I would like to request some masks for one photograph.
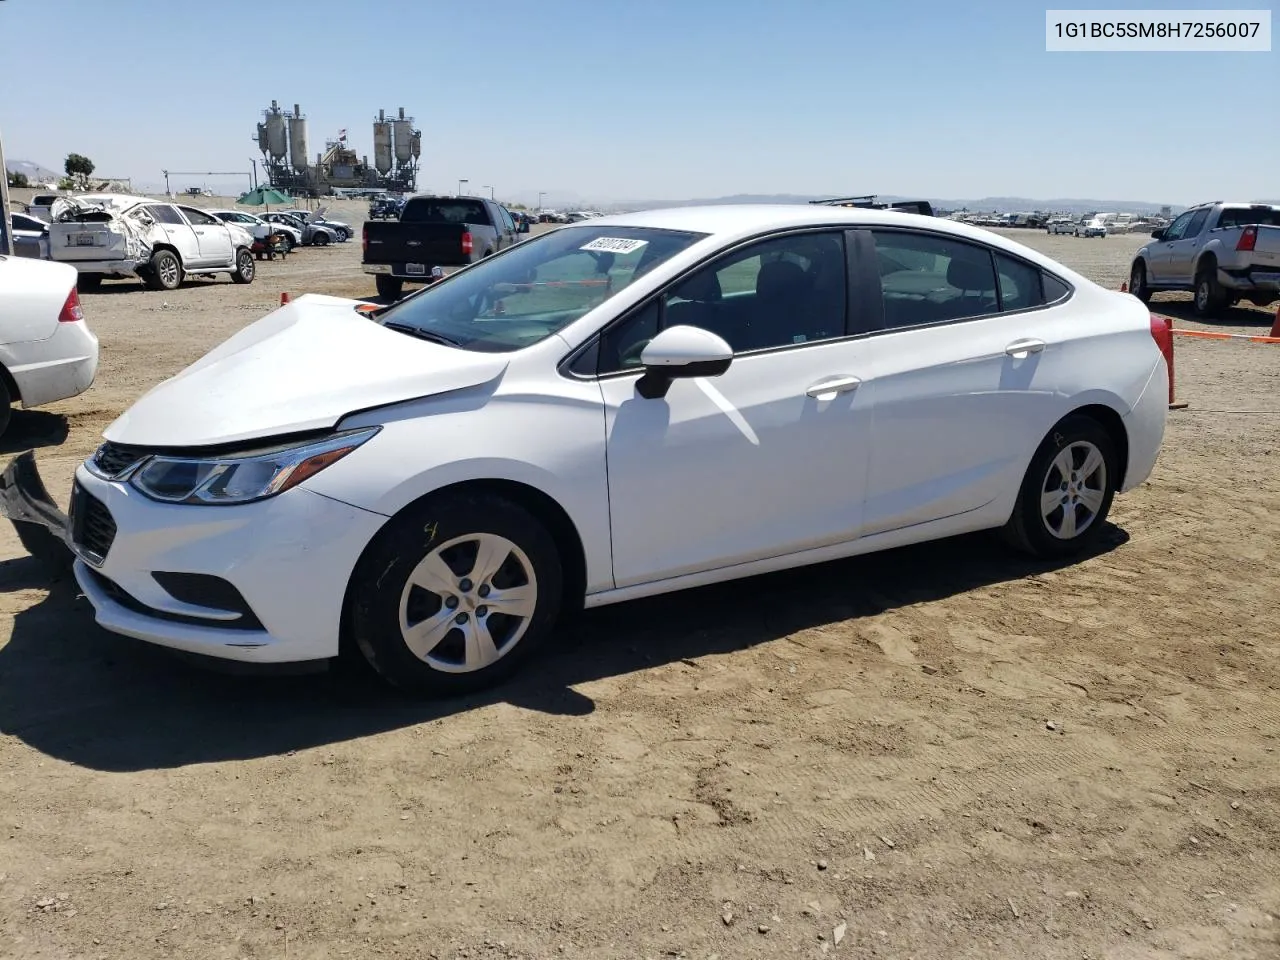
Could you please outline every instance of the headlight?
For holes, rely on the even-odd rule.
[[[131,477],[132,484],[149,498],[166,502],[193,504],[242,504],[274,496],[297,485],[346,456],[376,434],[379,428],[375,427],[337,434],[321,441],[313,441],[220,458],[190,458],[155,456],[145,461]]]

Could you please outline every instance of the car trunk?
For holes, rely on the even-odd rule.
[[[130,255],[128,233],[116,219],[88,219],[50,224],[49,233],[51,255],[53,259],[66,262],[127,259]]]

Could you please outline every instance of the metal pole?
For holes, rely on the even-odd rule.
[[[467,183],[469,183],[469,179],[459,179],[458,183],[457,192],[457,196],[462,196],[462,186]]]
[[[167,198],[170,194],[169,171],[165,170],[164,169],[163,173],[165,180],[165,195]]]
[[[11,232],[11,217],[9,204],[8,181],[8,173],[4,158],[3,139],[0,135],[0,256],[12,256],[13,248]]]

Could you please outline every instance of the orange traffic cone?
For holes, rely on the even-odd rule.
[[[291,302],[291,295],[287,292],[282,292],[281,297],[280,303],[282,306],[287,304]]]
[[[1272,337],[1280,337],[1280,305],[1277,306],[1276,318],[1274,322],[1269,335]]]

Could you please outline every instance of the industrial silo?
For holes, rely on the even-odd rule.
[[[385,112],[380,109],[378,120],[374,122],[374,165],[378,173],[385,175],[392,169],[392,125],[385,120]]]
[[[257,123],[257,138],[259,149],[263,154],[267,153],[268,147],[268,137],[265,123]]]
[[[421,157],[421,142],[422,136],[420,131],[414,131],[412,138],[412,154],[415,160]]]
[[[299,105],[295,104],[293,116],[288,120],[288,126],[290,154],[290,161],[295,170],[301,170],[306,168],[308,159],[306,118],[302,115]]]
[[[400,163],[407,163],[413,156],[412,148],[413,124],[412,118],[405,118],[404,107],[400,107],[398,119],[394,120],[394,136],[395,158]]]
[[[266,118],[267,146],[270,157],[275,160],[282,160],[287,154],[287,144],[286,121],[284,115],[279,111],[277,102],[273,100],[271,109],[266,112]]]

